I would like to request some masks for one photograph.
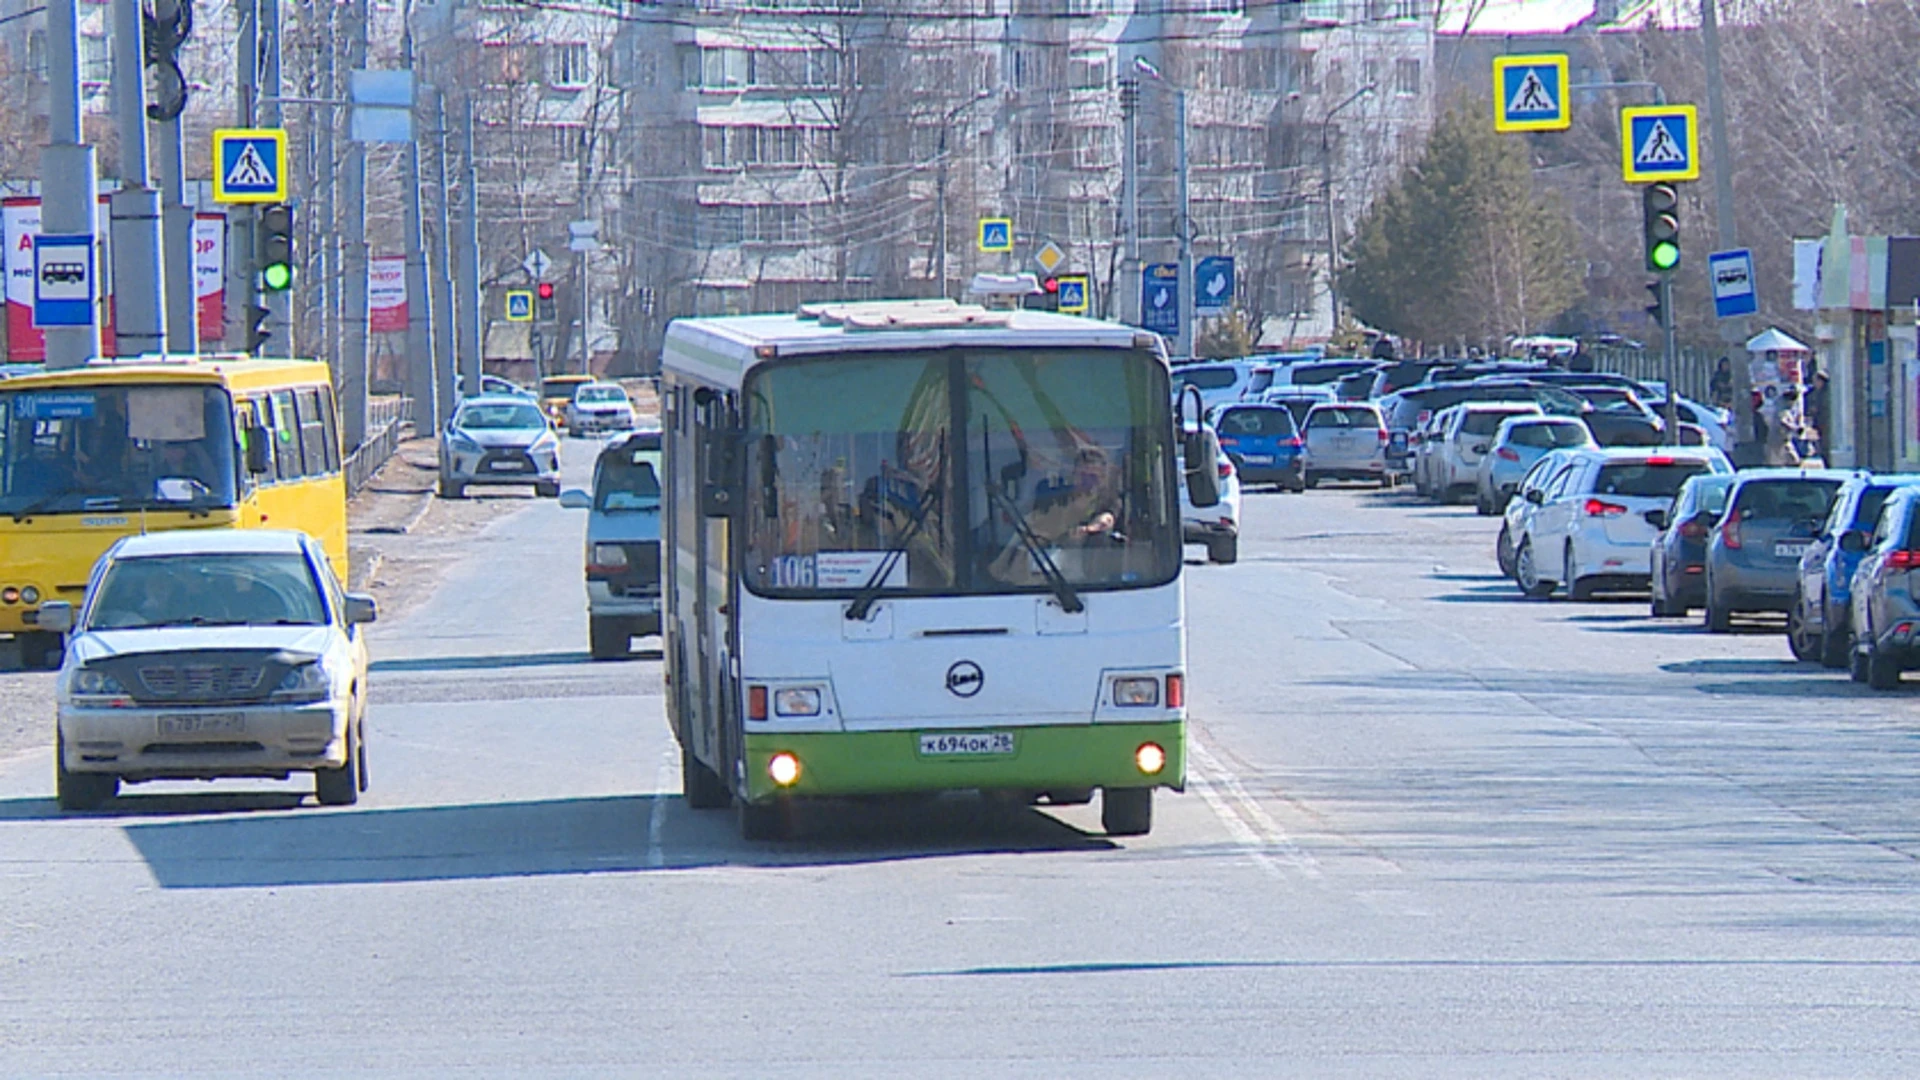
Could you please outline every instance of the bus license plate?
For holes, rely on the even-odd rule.
[[[982,733],[924,734],[920,736],[920,752],[923,756],[990,755],[1009,755],[1015,752],[1014,735],[1008,732]]]
[[[235,734],[245,732],[245,719],[243,713],[210,713],[206,714],[163,715],[158,718],[158,734],[163,735],[208,734]]]

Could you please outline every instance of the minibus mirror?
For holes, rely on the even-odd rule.
[[[739,512],[742,502],[741,468],[739,459],[740,439],[737,433],[730,431],[712,431],[707,437],[706,445],[707,461],[707,479],[701,490],[702,513],[707,517],[732,518]]]
[[[249,473],[257,475],[264,474],[270,471],[272,466],[271,445],[268,433],[265,428],[258,426],[251,426],[245,429],[246,466]]]
[[[1218,505],[1220,501],[1219,469],[1220,455],[1218,444],[1207,436],[1203,429],[1184,436],[1184,464],[1189,500],[1195,508],[1203,509]]]

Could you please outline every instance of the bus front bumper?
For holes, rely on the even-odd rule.
[[[833,733],[750,733],[746,736],[748,797],[757,802],[777,796],[857,796],[967,790],[1067,791],[1072,789],[1162,787],[1184,790],[1186,777],[1185,721],[1173,720],[1153,723],[1109,723],[998,728],[990,730],[929,729]],[[784,787],[773,780],[772,760],[788,755],[799,765],[797,779]],[[1143,772],[1139,758],[1147,743],[1159,747],[1165,762],[1156,772]],[[991,747],[999,736],[1012,736],[1012,752],[969,752],[968,741]]]

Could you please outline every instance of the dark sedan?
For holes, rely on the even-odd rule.
[[[1660,529],[1651,546],[1652,615],[1656,617],[1686,616],[1690,610],[1706,603],[1703,579],[1707,539],[1711,530],[1718,522],[1736,478],[1735,474],[1700,474],[1689,479],[1677,494],[1672,507],[1651,521]]]

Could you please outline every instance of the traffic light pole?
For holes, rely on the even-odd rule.
[[[1665,407],[1665,420],[1669,439],[1676,448],[1681,445],[1681,431],[1678,411],[1679,377],[1678,352],[1673,303],[1673,271],[1660,272],[1660,307],[1665,314],[1664,325],[1664,371],[1667,388]]]

